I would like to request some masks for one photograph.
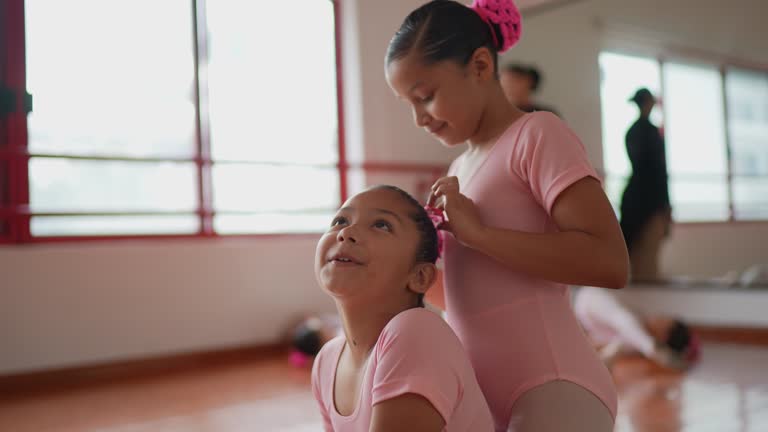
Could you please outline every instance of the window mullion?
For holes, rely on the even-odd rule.
[[[212,211],[213,207],[212,197],[213,189],[212,185],[209,117],[207,65],[208,61],[208,37],[206,13],[206,0],[189,0],[192,2],[193,20],[192,34],[194,47],[195,107],[196,135],[196,151],[198,202],[198,208],[197,212],[200,219],[200,234],[204,236],[214,236]]]
[[[734,199],[733,176],[732,150],[731,135],[729,120],[728,97],[726,86],[726,66],[720,65],[721,88],[723,100],[723,114],[725,134],[724,140],[725,144],[726,162],[727,201],[728,203],[728,220],[731,222],[735,220]]]

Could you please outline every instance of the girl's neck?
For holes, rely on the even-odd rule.
[[[376,344],[381,333],[390,320],[400,313],[408,309],[407,307],[391,308],[378,308],[375,310],[357,305],[350,305],[337,302],[337,307],[346,338],[347,346],[352,357],[357,365],[363,365]]]
[[[493,83],[500,88],[491,90],[492,95],[482,115],[477,129],[475,133],[468,141],[470,151],[481,151],[490,148],[496,141],[509,127],[513,123],[525,114],[525,113],[509,103],[500,87],[499,83]]]

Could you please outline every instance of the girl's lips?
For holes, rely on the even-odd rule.
[[[362,265],[362,262],[358,259],[348,254],[342,253],[335,253],[328,259],[328,263],[333,263],[341,265]]]
[[[439,135],[440,131],[442,131],[446,125],[445,121],[436,127],[432,127],[428,128],[428,130],[431,134],[435,135]]]

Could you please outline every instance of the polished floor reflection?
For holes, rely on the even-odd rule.
[[[94,384],[16,394],[0,391],[0,431],[27,432],[51,431],[82,432],[235,432],[248,431],[307,432],[320,430],[319,418],[309,388],[309,371],[292,368],[282,355],[258,359],[246,358],[221,364],[137,378],[115,380]],[[614,374],[620,394],[619,416],[616,431],[621,432],[768,432],[768,348],[742,345],[704,344],[702,363],[685,375],[667,373],[640,359],[624,359],[615,365]]]
[[[761,432],[768,431],[768,348],[737,345],[705,344],[702,362],[685,375],[667,373],[640,359],[627,359],[616,365],[613,371],[620,394],[619,416],[616,430],[622,432],[704,432],[708,431]]]

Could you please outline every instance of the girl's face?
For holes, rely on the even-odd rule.
[[[466,142],[476,133],[483,115],[487,87],[483,85],[489,76],[494,77],[493,64],[488,65],[484,55],[476,53],[468,65],[462,66],[455,62],[448,60],[425,66],[420,56],[415,51],[403,58],[393,61],[386,66],[386,78],[390,87],[398,98],[406,102],[411,106],[415,123],[437,138],[445,145],[450,147]]]
[[[429,285],[421,286],[420,279],[421,268],[435,265],[415,262],[415,258],[420,236],[415,223],[410,216],[409,204],[395,192],[383,189],[373,189],[359,194],[349,199],[337,213],[328,230],[321,238],[316,248],[315,269],[316,277],[322,288],[337,300],[353,301],[368,305],[415,305],[417,293],[426,291]]]

